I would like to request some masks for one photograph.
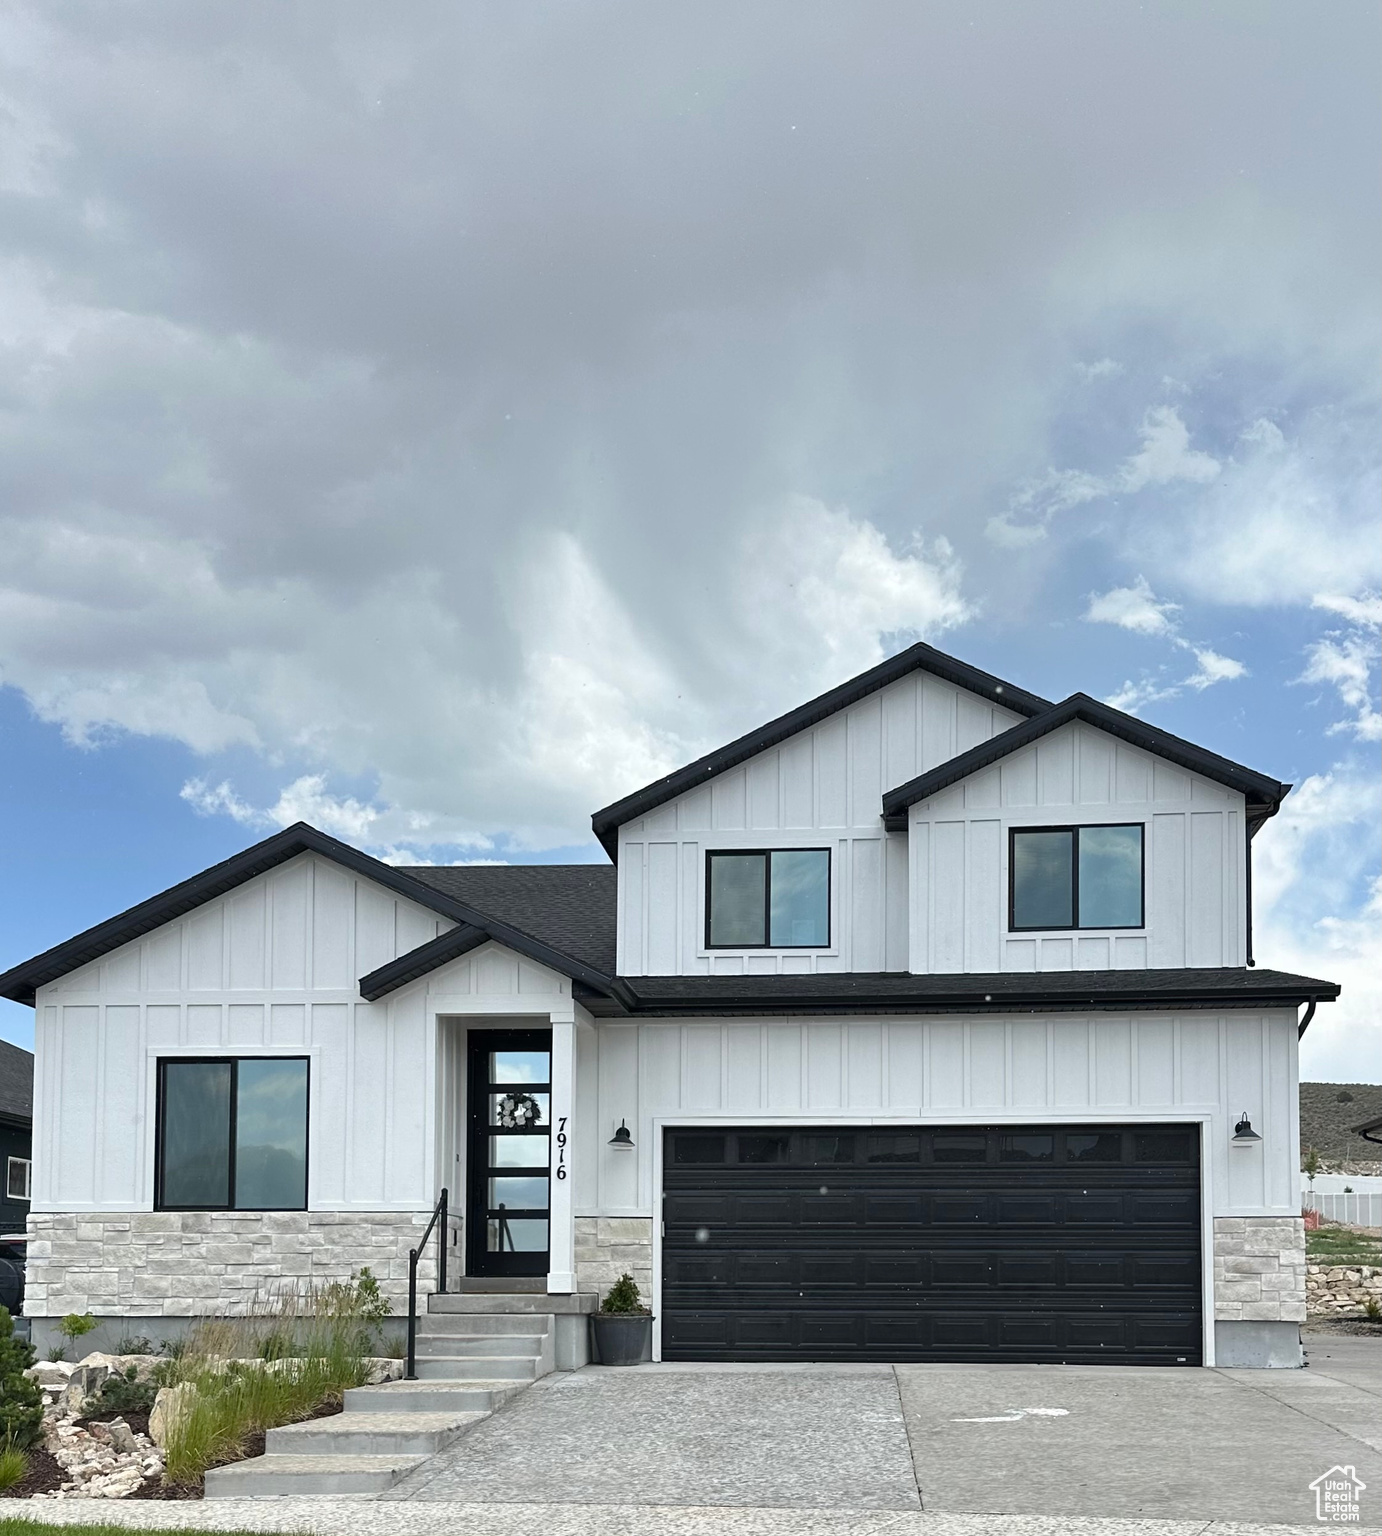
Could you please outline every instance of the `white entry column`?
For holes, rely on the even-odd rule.
[[[574,1018],[560,1019],[554,1016],[551,1021],[551,1089],[549,1220],[549,1270],[546,1287],[549,1293],[569,1294],[576,1290],[574,1254],[573,1171],[576,1058],[575,1054],[576,1024]]]

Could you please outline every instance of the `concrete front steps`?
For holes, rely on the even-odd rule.
[[[268,1431],[265,1455],[211,1470],[205,1477],[206,1499],[297,1496],[375,1497],[487,1417],[534,1380],[554,1369],[556,1318],[527,1307],[513,1315],[495,1305],[518,1297],[448,1295],[430,1298],[432,1302],[479,1303],[476,1313],[452,1307],[430,1313],[420,1321],[417,1343],[417,1380],[391,1382],[347,1391],[342,1414]],[[568,1298],[522,1296],[521,1301],[567,1302]]]

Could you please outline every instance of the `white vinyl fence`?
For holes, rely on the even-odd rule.
[[[1382,1227],[1382,1191],[1346,1193],[1307,1191],[1303,1197],[1304,1208],[1317,1210],[1327,1220],[1369,1227]]]

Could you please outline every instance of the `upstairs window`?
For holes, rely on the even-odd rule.
[[[302,1210],[306,1208],[307,1162],[308,1059],[275,1057],[267,1058],[159,1060],[158,1069],[158,1107],[155,1204],[160,1209]]]
[[[1144,857],[1142,824],[1011,830],[1010,852],[1010,930],[1141,928],[1144,924]]]
[[[829,947],[830,857],[829,849],[793,849],[744,852],[711,851],[707,856],[706,944],[708,948],[794,948]]]

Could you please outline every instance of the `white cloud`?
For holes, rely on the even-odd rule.
[[[1359,625],[1382,626],[1382,593],[1370,593],[1359,597],[1325,594],[1317,594],[1313,597],[1312,606],[1318,609],[1334,612]]]
[[[1135,633],[1151,636],[1165,636],[1175,633],[1176,625],[1172,615],[1179,611],[1179,605],[1158,600],[1143,576],[1139,576],[1131,586],[1112,589],[1104,594],[1091,594],[1084,618],[1092,622],[1112,623]]]
[[[944,540],[920,541],[899,554],[869,521],[800,496],[749,522],[723,554],[720,596],[708,600],[694,650],[673,647],[624,599],[575,535],[562,531],[525,549],[493,595],[511,641],[502,686],[484,687],[457,669],[456,619],[444,589],[429,578],[366,595],[334,615],[307,589],[293,595],[297,620],[280,655],[247,644],[235,659],[190,654],[177,664],[219,694],[224,717],[244,720],[266,758],[315,760],[323,766],[294,776],[272,805],[255,804],[229,779],[190,778],[181,795],[200,814],[225,815],[258,832],[302,821],[389,857],[406,848],[488,848],[501,831],[528,848],[583,841],[590,812],[759,721],[874,664],[911,637],[938,635],[971,617],[958,560]],[[233,594],[212,583],[199,594],[204,629],[220,610],[242,611]],[[367,798],[335,792],[331,778],[341,772],[378,779],[378,792]],[[87,730],[125,728],[128,714],[87,709],[81,720]],[[101,623],[99,609],[68,611],[66,641]],[[198,746],[204,736],[182,734],[172,714],[160,720],[162,732]],[[43,681],[38,661],[30,659],[24,676],[36,692]],[[102,702],[122,695],[108,685],[88,695]],[[176,603],[176,592],[155,587],[151,600]],[[173,635],[168,665],[175,665],[179,636]]]
[[[1126,461],[1112,481],[1112,487],[1130,493],[1135,493],[1150,485],[1163,485],[1176,480],[1202,484],[1217,479],[1222,467],[1211,455],[1191,448],[1189,430],[1175,407],[1163,406],[1150,410],[1141,428],[1142,449]]]
[[[1328,632],[1307,649],[1307,664],[1299,680],[1304,683],[1319,683],[1334,686],[1344,707],[1352,712],[1352,720],[1331,725],[1331,733],[1349,732],[1360,741],[1382,741],[1382,714],[1374,703],[1372,675],[1382,661],[1382,649],[1376,629],[1382,621],[1382,596],[1371,592],[1359,598],[1317,594],[1312,606],[1339,614],[1350,622],[1350,630]]]
[[[1241,435],[1237,451],[1199,497],[1155,520],[1129,525],[1125,531],[1125,555],[1183,592],[1219,604],[1254,607],[1309,603],[1321,591],[1356,599],[1382,579],[1382,543],[1376,532],[1376,507],[1382,492],[1373,442],[1345,411],[1308,413],[1290,439],[1273,423],[1260,419]]]
[[[1328,773],[1310,776],[1299,785],[1254,841],[1254,948],[1257,965],[1339,982],[1344,990],[1339,1002],[1321,1006],[1302,1043],[1301,1076],[1308,1080],[1354,1080],[1376,1078],[1382,1055],[1382,971],[1377,964],[1382,948],[1382,887],[1373,867],[1382,816],[1375,777],[1342,766]]]
[[[1247,675],[1247,667],[1235,659],[1221,655],[1207,647],[1192,647],[1197,663],[1197,671],[1184,680],[1184,685],[1199,691],[1222,681],[1235,680]]]
[[[1189,640],[1180,633],[1179,619],[1180,605],[1159,599],[1141,574],[1131,586],[1112,589],[1104,594],[1091,594],[1084,616],[1085,621],[1111,624],[1143,636],[1168,640],[1177,648],[1195,655],[1196,671],[1176,681],[1165,680],[1163,667],[1158,677],[1127,681],[1104,702],[1133,714],[1149,704],[1178,696],[1185,688],[1201,691],[1217,683],[1236,680],[1248,674],[1244,663]]]
[[[1123,365],[1112,358],[1104,357],[1093,363],[1075,362],[1075,369],[1078,375],[1087,382],[1119,376],[1126,371]]]
[[[1050,470],[1042,477],[1024,486],[1012,499],[1006,511],[989,519],[985,532],[990,541],[1003,548],[1019,548],[1043,539],[1057,515],[1084,504],[1118,494],[1135,495],[1148,487],[1180,482],[1202,484],[1216,479],[1222,466],[1210,455],[1190,447],[1190,431],[1175,407],[1157,406],[1148,411],[1139,430],[1142,446],[1109,475],[1100,475],[1081,470]]]

